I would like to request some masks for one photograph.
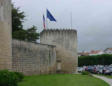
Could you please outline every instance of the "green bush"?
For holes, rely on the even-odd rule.
[[[18,77],[18,81],[21,82],[23,80],[24,76],[22,73],[18,72],[14,72],[17,76]]]
[[[112,55],[106,54],[102,54],[104,55],[100,55],[86,56],[81,56],[78,58],[78,62],[79,64],[77,65],[81,66],[85,66],[84,65],[86,66],[91,65],[108,65],[112,64]]]
[[[84,75],[91,75],[91,73],[87,71],[82,71],[81,74]]]
[[[0,73],[0,86],[17,86],[17,83],[21,81],[22,81],[23,77],[22,74],[15,72],[11,72],[7,70],[1,70]]]

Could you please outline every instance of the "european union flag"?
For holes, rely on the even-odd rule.
[[[55,21],[56,23],[56,20],[47,8],[47,18],[51,21]]]

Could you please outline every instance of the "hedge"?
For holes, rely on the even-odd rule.
[[[25,76],[21,73],[15,72],[11,72],[7,70],[1,70],[0,73],[0,86],[18,86],[18,82],[22,81],[24,77]]]
[[[78,59],[78,64],[79,66],[83,66],[86,65],[84,66],[91,65],[108,65],[112,64],[112,55],[106,54],[102,54],[104,55],[100,55],[86,56],[80,56]]]

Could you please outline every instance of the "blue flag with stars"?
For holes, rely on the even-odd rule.
[[[56,23],[56,20],[47,8],[47,18],[51,21],[55,21]]]

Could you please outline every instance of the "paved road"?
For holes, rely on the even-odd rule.
[[[109,84],[111,86],[112,86],[112,79],[106,77],[95,75],[93,75],[94,77],[99,78],[103,80]]]

